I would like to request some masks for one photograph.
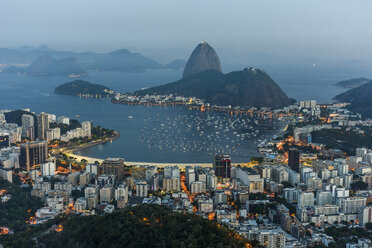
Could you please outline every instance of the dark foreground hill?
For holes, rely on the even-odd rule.
[[[76,96],[85,94],[96,95],[106,96],[108,93],[106,92],[110,90],[107,86],[96,84],[81,80],[74,80],[76,81],[69,82],[61,85],[55,88],[55,93],[60,94],[72,95]]]
[[[239,237],[231,231],[212,222],[195,215],[183,214],[174,212],[162,206],[154,205],[141,205],[133,208],[128,208],[103,216],[71,217],[63,226],[63,231],[59,233],[52,233],[39,240],[39,244],[45,247],[52,247],[56,248],[65,247],[75,248],[102,247],[167,247],[171,248],[176,247],[245,247],[246,240]]]
[[[359,87],[351,89],[341,94],[337,95],[334,99],[344,102],[348,102],[351,104],[347,107],[351,110],[355,112],[358,112],[367,117],[372,117],[372,81],[369,82]]]
[[[168,84],[151,88],[136,92],[134,93],[139,95],[152,94],[175,94],[190,97],[195,97],[204,99],[209,103],[219,105],[224,105],[258,107],[280,108],[287,106],[291,103],[290,99],[270,77],[269,75],[260,69],[247,68],[241,71],[237,71],[226,74],[213,70],[205,71],[198,73]]]

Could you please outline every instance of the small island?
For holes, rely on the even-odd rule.
[[[114,92],[110,90],[110,88],[103,85],[95,84],[86,81],[80,80],[76,80],[74,81],[65,83],[55,88],[55,93],[60,94],[70,95],[77,96],[83,96],[102,97],[107,97],[111,96]]]

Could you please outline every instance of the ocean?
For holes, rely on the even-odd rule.
[[[281,123],[273,123],[277,128],[255,132],[258,125],[269,123],[254,123],[254,119],[240,116],[229,116],[224,113],[201,112],[183,107],[155,107],[133,106],[112,103],[107,99],[80,98],[72,96],[54,94],[54,87],[73,79],[61,76],[45,77],[33,77],[25,75],[9,74],[0,73],[0,109],[7,109],[11,110],[29,108],[34,112],[46,112],[78,119],[80,121],[90,121],[94,124],[119,131],[121,135],[119,139],[112,142],[88,148],[77,152],[80,155],[102,158],[111,157],[123,157],[126,161],[147,162],[169,162],[176,163],[187,162],[204,163],[211,162],[213,153],[228,153],[232,155],[233,162],[247,162],[251,156],[257,156],[256,147],[257,143],[272,136],[277,133]],[[324,69],[312,68],[301,68],[297,70],[285,70],[275,69],[268,70],[269,74],[289,96],[298,100],[303,99],[314,99],[320,102],[330,102],[333,97],[346,90],[333,86],[338,81],[367,75],[344,70],[328,72]],[[94,83],[106,85],[116,91],[124,91],[129,92],[148,87],[164,84],[181,78],[182,71],[168,70],[152,70],[141,73],[109,72],[101,72],[91,71],[81,79]]]

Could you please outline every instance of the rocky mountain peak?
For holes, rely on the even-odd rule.
[[[221,64],[216,52],[215,51],[207,42],[201,42],[193,51],[185,67],[183,75],[183,78],[187,77],[191,75],[196,74],[203,71],[211,70],[220,71],[221,73]]]

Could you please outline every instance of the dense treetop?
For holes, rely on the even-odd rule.
[[[238,236],[230,230],[219,225],[215,222],[207,220],[195,215],[185,214],[174,212],[162,206],[154,205],[141,205],[136,207],[123,209],[107,215],[101,216],[71,217],[64,225],[64,230],[59,233],[52,233],[45,236],[40,241],[48,247],[78,247],[82,248],[87,247],[214,247],[245,247],[246,240]]]
[[[109,93],[105,92],[111,89],[103,85],[95,84],[86,81],[80,80],[76,80],[74,81],[65,83],[55,88],[55,93],[61,94],[74,95],[85,94],[106,96]]]

